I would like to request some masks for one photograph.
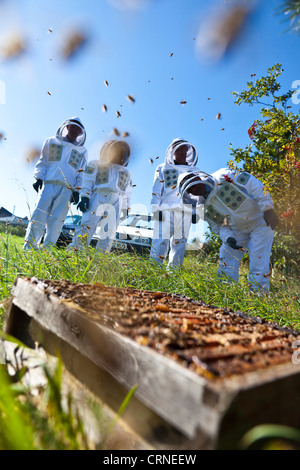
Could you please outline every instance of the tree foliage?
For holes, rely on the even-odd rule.
[[[300,34],[300,0],[285,0],[279,8],[278,11],[279,14],[284,14],[286,18],[287,21],[289,21],[290,25],[289,29],[298,34]]]
[[[294,90],[290,90],[285,93],[281,94],[281,85],[278,79],[283,71],[281,64],[276,64],[267,70],[267,75],[259,79],[247,83],[247,88],[241,92],[233,92],[237,106],[244,103],[250,106],[258,105],[260,109],[260,115],[251,125],[247,131],[251,142],[244,148],[230,148],[233,159],[228,163],[232,167],[238,168],[241,164],[243,169],[251,173],[264,183],[265,190],[270,192],[275,202],[275,207],[281,218],[281,223],[278,230],[294,237],[297,243],[300,244],[300,224],[299,220],[300,210],[300,192],[299,188],[300,180],[300,115],[292,113],[292,99]]]

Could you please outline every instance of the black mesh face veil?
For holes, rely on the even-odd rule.
[[[179,192],[181,196],[184,203],[203,204],[213,190],[215,186],[213,178],[209,175],[203,172],[199,171],[194,173],[190,172],[186,174],[182,174],[179,178]],[[193,187],[196,191],[193,195]]]
[[[80,133],[72,143],[77,146],[83,146],[85,142],[86,138],[86,132],[84,127],[80,119],[75,117],[76,118],[71,118],[63,122],[59,128],[56,133],[56,137],[60,140],[67,140],[68,130],[68,126],[77,126],[81,131]]]
[[[185,175],[181,180],[179,184],[179,187],[180,191],[184,190],[183,187],[184,189],[186,185],[191,183],[194,182],[200,183],[200,181],[201,181],[199,177],[192,173]]]
[[[165,161],[166,163],[173,164],[175,163],[175,153],[178,148],[182,146],[187,146],[188,148],[186,155],[186,162],[185,164],[189,166],[195,166],[198,160],[198,152],[195,146],[193,145],[189,142],[181,138],[177,138],[172,141],[172,142],[168,147],[166,152]]]

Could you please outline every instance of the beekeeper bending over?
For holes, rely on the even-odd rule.
[[[154,231],[150,257],[158,263],[163,264],[169,253],[169,258],[168,265],[171,267],[180,267],[183,262],[187,240],[192,220],[192,211],[183,205],[178,186],[178,176],[190,170],[193,171],[198,157],[196,148],[191,144],[183,139],[177,138],[168,146],[165,157],[165,162],[157,167],[154,177],[152,192],[151,206],[154,219]]]
[[[63,122],[57,131],[55,136],[47,139],[44,143],[42,148],[41,155],[35,167],[34,176],[36,180],[33,186],[38,193],[38,197],[37,202],[26,232],[25,239],[24,250],[33,249],[37,250],[39,242],[44,234],[43,247],[55,246],[63,225],[65,219],[69,209],[69,201],[77,205],[79,196],[78,189],[81,185],[82,179],[82,172],[86,165],[87,159],[87,152],[84,146],[86,138],[86,133],[83,125],[78,117],[74,117]]]
[[[250,174],[244,171],[236,172],[225,167],[211,175],[201,172],[189,173],[181,175],[179,183],[180,193],[185,203],[200,205],[204,204],[204,217],[209,224],[213,232],[219,235],[223,243],[220,249],[218,276],[224,279],[238,281],[240,263],[245,251],[249,250],[250,265],[249,270],[249,279],[251,290],[257,292],[269,292],[269,277],[270,259],[274,230],[278,222],[278,217],[274,209],[274,203],[269,193],[265,192],[262,182]]]
[[[109,140],[102,147],[100,151],[100,159],[89,162],[83,174],[82,188],[80,190],[80,195],[81,199],[78,207],[83,213],[81,224],[76,230],[72,242],[69,246],[69,249],[82,249],[85,245],[89,245],[94,234],[97,228],[97,236],[98,240],[96,248],[105,251],[110,252],[120,218],[121,212],[129,210],[131,195],[131,172],[126,168],[129,162],[130,152],[130,148],[126,141],[113,140]]]

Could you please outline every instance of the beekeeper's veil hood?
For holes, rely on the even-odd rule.
[[[63,122],[59,128],[56,133],[56,138],[60,139],[65,141],[68,133],[68,129],[67,126],[72,125],[74,125],[78,127],[81,131],[81,132],[77,137],[72,143],[77,146],[83,146],[85,142],[86,138],[86,132],[84,127],[79,117],[73,117]]]
[[[216,189],[216,182],[212,176],[204,172],[200,171],[192,172],[193,171],[181,174],[178,179],[179,192],[181,196],[183,203],[186,204],[200,205],[206,203],[211,197],[214,193]],[[198,190],[196,194],[193,194],[193,187],[197,187]]]
[[[184,145],[188,145],[188,149],[186,157],[186,163],[184,164],[191,166],[195,166],[197,162],[198,158],[198,153],[196,148],[191,144],[187,141],[181,138],[177,138],[172,141],[172,143],[168,146],[165,157],[165,162],[171,164],[175,164],[175,152],[180,146]]]
[[[100,151],[100,161],[106,163],[110,163],[118,164],[122,166],[126,166],[128,165],[131,152],[130,145],[129,147],[128,143],[122,140],[109,140],[103,145]]]

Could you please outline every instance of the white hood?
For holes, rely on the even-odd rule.
[[[217,182],[212,175],[210,175],[202,171],[196,171],[194,172],[187,172],[180,175],[178,181],[179,191],[182,198],[183,203],[186,204],[201,205],[207,202],[212,196],[215,192],[217,187]],[[202,196],[197,196],[190,193],[188,191],[191,187],[195,185],[201,183],[205,185],[206,191],[206,197]]]
[[[116,156],[120,159],[120,163],[114,163],[120,166],[126,167],[128,165],[131,152],[130,147],[126,141],[120,140],[110,140],[105,142],[100,151],[100,160],[104,163],[113,164],[114,158]]]
[[[172,142],[168,147],[166,151],[165,160],[166,163],[174,165],[175,164],[174,155],[175,152],[178,147],[182,145],[188,145],[189,147],[187,154],[186,163],[186,165],[190,166],[194,166],[197,164],[198,158],[198,153],[196,148],[191,144],[187,141],[181,138],[177,138],[172,141]]]
[[[86,138],[86,132],[84,127],[79,117],[73,117],[63,122],[56,132],[56,137],[57,139],[65,141],[66,139],[67,130],[67,126],[72,124],[78,126],[82,131],[82,133],[77,137],[76,141],[71,143],[77,146],[83,146],[85,142]]]

